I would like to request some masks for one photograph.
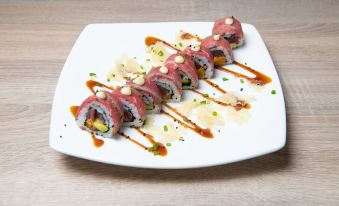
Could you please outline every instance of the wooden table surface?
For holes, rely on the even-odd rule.
[[[113,205],[120,204],[137,205],[166,204],[203,205],[208,204],[219,205],[339,205],[339,13],[339,1],[304,0],[300,1],[173,1],[128,1],[38,1],[0,0],[0,125],[1,129],[0,142],[0,205]],[[103,164],[66,156],[56,152],[48,147],[48,134],[52,99],[58,78],[66,58],[79,34],[86,24],[102,22],[202,21],[210,21],[227,14],[234,15],[244,22],[254,24],[260,32],[268,47],[279,73],[285,94],[288,120],[287,143],[284,149],[272,154],[249,160],[227,165],[201,169],[179,170],[154,170],[129,168]]]

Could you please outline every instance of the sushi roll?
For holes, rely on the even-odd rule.
[[[218,19],[214,22],[214,26],[212,32],[213,35],[220,35],[226,40],[230,43],[231,49],[236,48],[244,44],[244,36],[241,24],[237,19],[232,16],[227,16],[220,19]]]
[[[146,106],[146,111],[149,113],[159,113],[161,108],[161,102],[162,100],[160,91],[155,83],[149,78],[139,77],[135,77],[137,78],[132,79],[127,82],[127,86],[128,85],[139,92],[142,99]]]
[[[214,74],[214,69],[213,56],[211,52],[205,47],[198,44],[194,45],[190,45],[185,48],[183,52],[191,57],[195,64],[195,65],[199,79],[201,79],[212,78]]]
[[[203,46],[209,49],[213,56],[214,64],[217,65],[231,64],[233,62],[234,58],[232,50],[228,41],[223,38],[218,34],[217,35],[209,36],[204,39],[203,40],[201,44]]]
[[[182,89],[193,89],[198,88],[199,84],[198,77],[194,62],[193,61],[188,55],[184,54],[177,53],[172,55],[166,60],[165,64],[167,68],[172,68],[176,69],[179,73],[181,78],[182,85]]]
[[[160,91],[163,100],[169,102],[180,102],[183,93],[182,88],[181,79],[179,74],[176,69],[172,68],[168,68],[165,66],[159,66],[150,70],[148,74],[148,78],[155,83],[158,87]]]
[[[114,90],[112,92],[113,97],[119,100],[122,105],[124,117],[123,120],[123,124],[124,126],[135,127],[137,128],[142,126],[144,122],[146,115],[146,107],[140,96],[139,92],[133,89],[129,86],[124,86],[126,87],[121,87]]]
[[[81,104],[76,115],[76,122],[78,126],[82,129],[105,138],[112,137],[117,133],[120,128],[122,124],[123,119],[122,112],[122,106],[119,101],[113,98],[113,96],[108,92],[104,91],[100,91],[95,94],[89,97]]]

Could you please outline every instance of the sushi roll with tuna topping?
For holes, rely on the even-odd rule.
[[[130,80],[127,83],[130,87],[138,91],[142,99],[146,106],[146,111],[149,113],[159,113],[161,108],[161,102],[162,100],[160,91],[157,86],[151,79],[146,77],[146,78],[140,76]]]
[[[218,34],[217,35],[209,36],[204,39],[203,40],[201,44],[203,46],[209,49],[213,56],[214,64],[217,65],[231,64],[233,62],[234,58],[232,50],[228,41],[226,40]]]
[[[109,92],[104,91],[100,91],[95,94],[89,97],[81,104],[76,115],[76,122],[78,126],[82,129],[92,133],[96,135],[101,136],[105,138],[112,137],[118,132],[122,124],[123,120],[123,115],[122,117],[123,112],[121,103],[114,98]]]
[[[197,72],[195,65],[192,59],[187,55],[183,53],[176,53],[178,54],[173,54],[166,60],[165,64],[167,68],[172,68],[176,69],[179,73],[181,78],[182,85],[182,89],[193,89],[198,88],[199,84]]]
[[[134,127],[137,128],[142,126],[144,122],[146,115],[146,107],[140,96],[139,92],[133,89],[129,86],[124,86],[126,87],[121,87],[114,90],[112,92],[113,97],[114,97],[119,100],[122,105],[123,109],[124,119],[124,126]]]
[[[180,102],[183,94],[182,87],[181,78],[177,70],[173,68],[169,68],[165,66],[159,66],[150,70],[148,74],[148,78],[155,83],[158,87],[161,93],[162,98],[164,101],[171,102]]]
[[[194,44],[196,45],[190,45],[185,48],[183,52],[191,57],[195,64],[195,65],[199,79],[208,79],[213,77],[214,73],[214,69],[213,56],[211,52],[205,47],[198,44]]]
[[[220,19],[218,19],[214,22],[214,26],[212,32],[213,35],[220,35],[226,40],[229,42],[232,49],[235,48],[239,47],[244,44],[244,35],[241,24],[237,19],[232,16],[227,16]]]

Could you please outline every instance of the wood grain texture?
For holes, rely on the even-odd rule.
[[[0,125],[1,129],[0,142],[0,205],[115,205],[119,204],[136,205],[207,205],[339,205],[339,44],[339,1],[302,0],[298,1],[197,1],[190,0],[182,1],[173,0],[161,1],[133,1],[129,0],[119,1],[38,1],[0,0]],[[101,22],[195,21],[209,21],[227,14],[235,15],[241,20],[255,25],[265,41],[277,68],[282,82],[286,100],[288,123],[288,142],[285,148],[275,153],[261,157],[228,165],[201,169],[183,170],[152,170],[128,168],[97,163],[66,156],[53,151],[48,145],[48,134],[51,104],[58,77],[69,52],[78,35],[86,24]]]

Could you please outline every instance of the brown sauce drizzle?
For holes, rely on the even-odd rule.
[[[161,110],[161,113],[166,115],[171,118],[176,122],[177,122],[181,125],[186,128],[188,128],[202,136],[208,138],[213,138],[214,135],[212,133],[209,128],[202,128],[196,124],[196,123],[189,119],[185,116],[179,112],[177,110],[166,103],[163,103],[163,105],[175,113],[179,116],[183,118],[187,124],[180,120],[175,117],[167,112],[163,110]]]
[[[255,77],[253,78],[247,77],[246,79],[252,83],[259,85],[264,85],[269,83],[272,82],[272,79],[266,75],[251,68],[238,62],[234,60],[233,63],[238,66],[255,75]],[[244,74],[243,76],[245,76]]]
[[[97,87],[101,87],[111,90],[113,90],[113,88],[111,87],[96,81],[92,80],[88,80],[86,83],[86,85],[93,94],[95,94],[96,93],[94,89],[94,87],[99,86]]]
[[[221,88],[220,87],[220,86],[215,83],[214,83],[211,81],[207,79],[203,79],[203,81],[204,81],[209,84],[209,85],[213,87],[222,93],[226,93],[226,91]]]
[[[155,141],[153,136],[149,134],[146,133],[139,128],[135,128],[138,132],[140,134],[148,140],[148,141],[154,145],[155,144],[158,146],[152,150],[152,147],[147,148],[148,150],[149,151],[154,153],[155,154],[162,156],[166,156],[167,154],[167,150],[165,146],[159,142],[157,142]]]
[[[150,36],[145,38],[145,42],[146,46],[150,46],[156,43],[157,42],[161,42],[171,48],[179,52],[180,52],[182,51],[178,49],[165,41],[155,37]]]
[[[153,136],[150,135],[144,132],[140,129],[135,128],[139,133],[149,140],[153,145],[156,144],[158,144],[157,145],[156,149],[152,150],[152,147],[148,147],[137,141],[133,139],[128,135],[122,132],[118,132],[118,134],[119,134],[127,139],[133,143],[137,145],[145,150],[149,150],[148,151],[161,156],[165,156],[167,155],[167,151],[166,147],[162,144],[158,142],[154,141]]]
[[[146,150],[149,148],[139,142],[133,139],[129,136],[124,133],[119,131],[118,134],[119,134],[135,144],[141,147]]]

